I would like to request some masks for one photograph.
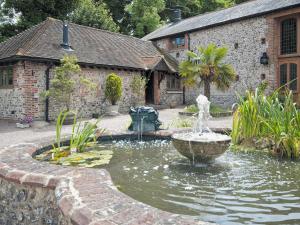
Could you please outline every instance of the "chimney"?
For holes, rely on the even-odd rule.
[[[176,8],[172,9],[171,20],[171,22],[176,23],[180,21],[181,21],[182,17],[181,19],[181,9],[178,7],[174,7]]]
[[[63,48],[64,49],[68,51],[73,51],[70,45],[69,44],[69,34],[68,27],[68,23],[64,21],[63,26],[63,43],[61,45]]]

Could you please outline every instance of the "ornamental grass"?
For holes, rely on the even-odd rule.
[[[299,159],[300,151],[300,113],[296,105],[293,100],[293,94],[290,90],[283,93],[281,89],[276,90],[273,94],[267,96],[263,93],[265,88],[257,88],[255,92],[247,91],[245,97],[240,99],[237,110],[234,114],[233,121],[232,140],[234,144],[242,146],[246,144],[262,141],[271,143],[268,147],[271,152],[281,157],[284,157],[292,159]]]

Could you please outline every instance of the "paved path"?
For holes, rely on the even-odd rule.
[[[34,128],[20,129],[15,127],[15,122],[4,120],[0,120],[0,148],[6,146],[27,142],[28,143],[33,142],[49,137],[49,139],[53,139],[55,136],[55,125],[53,124],[43,128]],[[101,126],[107,130],[112,132],[117,131],[126,131],[131,122],[129,115],[121,115],[116,117],[103,117],[101,120]],[[178,112],[183,110],[181,109],[166,109],[159,111],[159,118],[163,123],[163,127],[167,127],[172,128],[174,121],[178,120]],[[209,127],[216,128],[231,128],[232,121],[232,117],[226,117],[224,118],[215,118],[211,119],[209,123]],[[66,135],[70,134],[72,126],[70,125],[65,125],[63,128],[62,133]]]

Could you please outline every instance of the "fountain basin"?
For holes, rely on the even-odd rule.
[[[173,135],[172,136],[172,144],[180,154],[188,158],[192,161],[197,162],[209,162],[222,155],[229,147],[231,142],[231,138],[226,135],[215,133],[205,133],[201,134],[197,133],[178,133]]]

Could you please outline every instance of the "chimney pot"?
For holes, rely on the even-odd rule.
[[[63,24],[63,43],[61,45],[64,49],[68,51],[72,51],[72,49],[69,44],[69,33],[68,24],[69,23],[65,22]]]
[[[175,23],[181,21],[182,17],[181,19],[181,9],[178,7],[174,8],[172,11],[171,22]]]

